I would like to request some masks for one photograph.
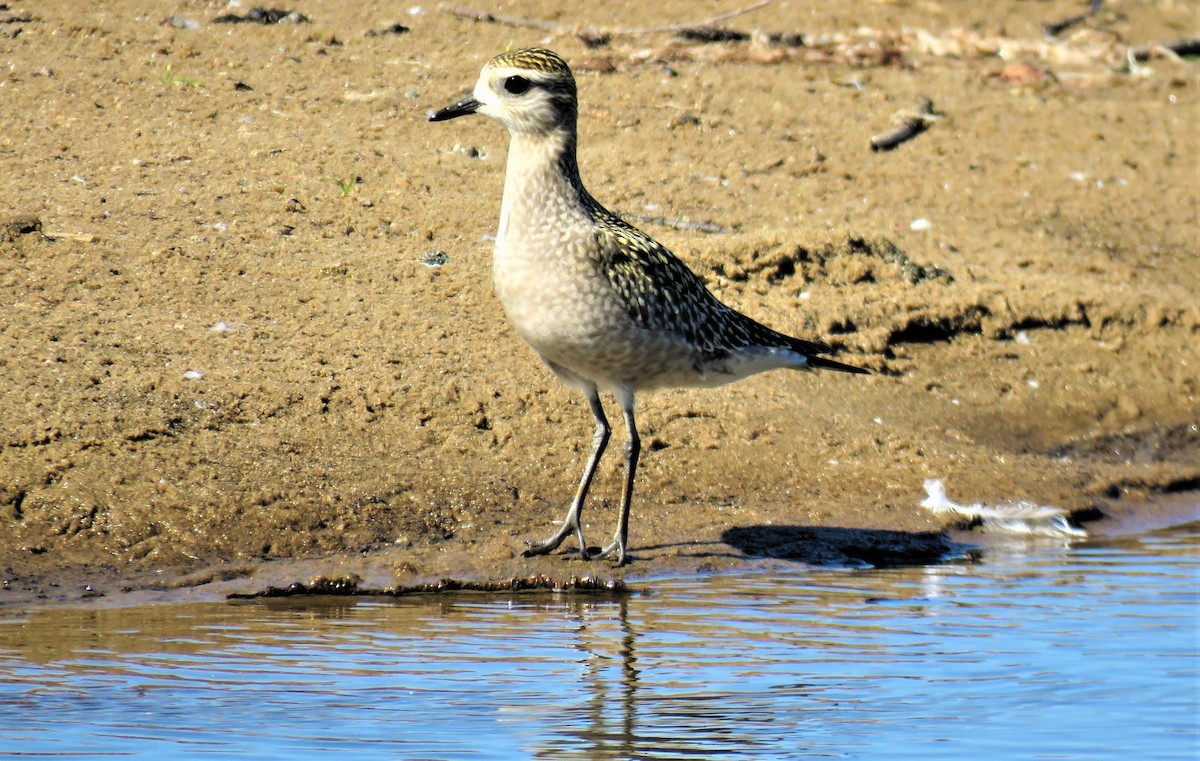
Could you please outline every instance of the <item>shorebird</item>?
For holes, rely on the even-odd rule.
[[[442,121],[478,113],[501,123],[511,133],[505,182],[493,259],[493,279],[499,298],[517,332],[561,381],[585,394],[596,422],[592,448],[573,500],[558,530],[544,541],[529,543],[524,556],[548,554],[574,533],[584,559],[602,557],[626,564],[629,516],[641,443],[635,421],[635,392],[667,387],[714,387],[775,368],[828,369],[860,374],[868,371],[820,356],[834,351],[828,344],[791,337],[766,327],[717,300],[691,270],[662,245],[600,205],[583,186],[577,163],[577,87],[568,64],[553,51],[533,48],[510,51],[494,57],[484,67],[470,97],[428,115],[429,121]],[[628,431],[624,486],[617,529],[609,545],[590,550],[583,537],[580,512],[611,433],[599,392],[610,392],[621,407]]]

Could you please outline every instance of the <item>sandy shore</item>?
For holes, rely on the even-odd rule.
[[[1166,495],[1194,515],[1200,483],[1199,66],[1152,47],[1198,34],[1186,2],[1117,2],[1048,40],[1042,25],[1078,14],[1084,3],[907,4],[857,0],[828,7],[778,1],[720,24],[775,36],[710,43],[632,29],[699,21],[739,8],[737,3],[595,3],[566,14],[553,2],[488,7],[538,24],[478,22],[430,4],[417,12],[362,2],[296,2],[308,23],[214,24],[226,3],[7,1],[0,11],[0,481],[0,603],[75,599],[135,589],[220,590],[352,573],[379,583],[549,575],[641,576],[724,567],[768,554],[799,562],[921,562],[946,526],[919,506],[925,478],[942,478],[957,502],[1035,501],[1099,522]],[[522,543],[549,533],[570,498],[592,435],[587,404],[552,378],[508,327],[490,284],[490,243],[498,213],[507,140],[502,128],[481,118],[429,125],[425,113],[462,97],[487,59],[508,45],[550,45],[574,65],[581,92],[581,171],[593,194],[675,250],[724,301],[784,332],[831,342],[844,360],[872,368],[870,377],[773,372],[724,389],[649,394],[639,406],[645,452],[630,535],[634,562],[624,570],[563,556],[523,560]],[[585,517],[593,542],[611,533],[620,485],[620,456],[604,461]],[[924,96],[943,117],[896,151],[872,152],[869,141]]]

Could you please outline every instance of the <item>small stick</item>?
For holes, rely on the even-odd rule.
[[[668,32],[676,32],[705,27],[711,27],[720,22],[758,10],[772,3],[774,0],[759,0],[759,1],[743,8],[715,16],[701,21],[673,24],[664,26],[621,29],[612,30],[612,34],[619,35],[638,35]]]
[[[1056,37],[1064,31],[1072,27],[1081,23],[1089,18],[1089,14],[1080,14],[1062,20],[1057,22],[1048,23],[1043,26],[1043,31],[1046,37],[1051,38]]]
[[[713,234],[728,233],[729,229],[721,225],[712,222],[675,219],[659,216],[646,216],[634,214],[622,213],[623,218],[646,224],[654,224],[664,226],[683,231]]]
[[[1043,32],[1047,38],[1052,38],[1056,37],[1064,31],[1085,21],[1098,13],[1102,5],[1103,0],[1092,0],[1088,12],[1067,18],[1057,22],[1048,23],[1043,26]]]
[[[933,122],[941,118],[942,114],[934,112],[932,102],[929,98],[923,97],[918,100],[916,110],[898,112],[892,120],[899,125],[888,132],[872,137],[870,141],[872,151],[876,152],[893,150],[901,144],[915,137],[929,128]]]
[[[684,23],[653,27],[602,29],[581,29],[561,25],[538,19],[501,15],[466,7],[442,5],[443,9],[452,15],[477,21],[521,28],[531,28],[558,34],[573,33],[586,39],[603,40],[613,36],[630,36],[654,34],[710,26],[723,21],[758,10],[772,3],[774,0],[759,0],[751,5],[697,22]]]
[[[501,25],[522,28],[531,28],[546,31],[556,32],[563,27],[543,20],[501,15],[465,7],[450,7],[443,5],[443,9],[450,14],[461,18],[465,18],[480,22],[493,23]]]
[[[59,240],[66,240],[84,243],[93,243],[98,237],[88,233],[76,233],[61,231],[44,231],[42,236],[51,241]]]
[[[1148,60],[1152,52],[1156,50],[1166,50],[1178,57],[1191,56],[1200,56],[1200,38],[1188,38],[1156,45],[1143,45],[1132,48],[1131,53],[1134,59],[1139,62]]]

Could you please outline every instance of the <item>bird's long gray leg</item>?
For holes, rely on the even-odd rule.
[[[636,426],[634,410],[634,398],[631,390],[624,393],[617,393],[621,403],[628,432],[628,440],[625,451],[626,477],[618,526],[611,543],[595,556],[615,560],[618,566],[624,565],[628,559],[626,553],[630,512],[637,467],[641,445]]]
[[[588,549],[584,540],[580,518],[581,509],[601,457],[610,438],[611,429],[602,407],[597,389],[593,387],[586,391],[589,403],[596,422],[592,451],[588,459],[575,497],[559,529],[551,536],[544,541],[531,543],[523,553],[525,557],[546,554],[556,549],[567,536],[574,533],[578,539],[581,555],[584,559],[588,559]]]

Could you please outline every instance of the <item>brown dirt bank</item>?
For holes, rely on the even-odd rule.
[[[489,248],[501,192],[506,136],[486,119],[427,125],[424,115],[466,92],[485,59],[509,44],[550,44],[579,69],[583,176],[599,199],[624,214],[713,223],[718,233],[643,223],[694,267],[723,299],[785,331],[828,340],[877,373],[867,378],[773,372],[720,391],[657,393],[641,402],[646,453],[632,527],[633,575],[743,563],[729,530],[791,526],[830,552],[943,528],[919,508],[924,478],[943,477],[958,502],[1028,499],[1101,514],[1115,497],[1189,492],[1200,486],[1199,113],[1197,63],[1156,51],[1130,65],[1127,47],[1197,36],[1195,12],[1187,2],[1116,2],[1049,42],[1040,27],[1081,12],[1077,2],[771,4],[723,25],[806,36],[803,43],[675,41],[669,33],[621,34],[590,48],[571,30],[645,27],[703,19],[739,7],[732,3],[595,3],[564,13],[556,2],[497,5],[489,10],[549,21],[558,31],[472,21],[427,4],[420,13],[363,2],[295,2],[309,24],[212,24],[225,2],[124,0],[102,3],[0,1],[0,348],[0,602],[154,586],[227,577],[266,583],[310,573],[400,580],[611,572],[567,557],[519,559],[522,541],[547,533],[569,499],[591,436],[587,406],[548,374],[508,328],[491,290]],[[867,141],[924,95],[946,116],[897,151],[872,153]],[[612,530],[621,458],[609,456],[585,516],[594,542]]]

